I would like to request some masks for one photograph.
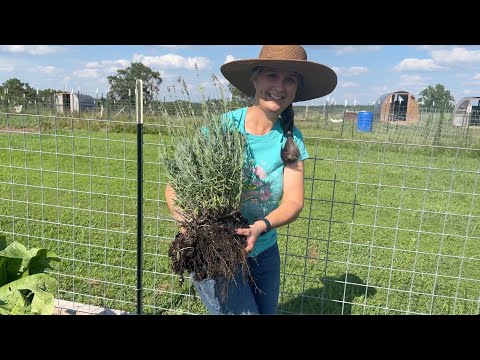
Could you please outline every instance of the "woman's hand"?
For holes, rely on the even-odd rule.
[[[255,223],[251,224],[249,228],[242,228],[236,229],[236,234],[243,236],[246,236],[247,245],[245,249],[246,252],[249,253],[253,250],[255,244],[259,236],[264,232],[266,228],[266,224],[262,221],[256,221]]]

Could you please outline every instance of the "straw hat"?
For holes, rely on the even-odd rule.
[[[300,73],[303,77],[303,86],[298,88],[294,102],[308,100],[321,97],[330,93],[335,89],[337,82],[337,77],[335,72],[330,68],[322,64],[307,61],[307,55],[305,49],[299,45],[264,45],[261,50],[258,58],[254,59],[237,60],[223,64],[220,69],[225,78],[233,85],[247,95],[253,97],[255,94],[255,89],[250,79],[253,68],[257,66],[270,66],[275,67],[280,65],[284,68]]]

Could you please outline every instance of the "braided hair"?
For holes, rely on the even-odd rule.
[[[300,152],[298,147],[293,138],[294,116],[293,106],[291,103],[281,114],[281,123],[284,134],[287,139],[285,144],[281,151],[281,157],[284,163],[288,164],[296,162],[300,157]]]

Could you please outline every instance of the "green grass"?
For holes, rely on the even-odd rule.
[[[429,146],[420,143],[394,144],[375,138],[375,133],[338,137],[339,127],[322,130],[316,123],[300,122],[311,158],[306,161],[305,207],[298,221],[280,229],[279,243],[282,263],[280,313],[287,314],[478,314],[480,287],[480,237],[479,150],[465,147]],[[27,130],[16,132],[0,132],[0,236],[9,242],[18,241],[28,247],[45,247],[54,251],[63,259],[54,273],[59,282],[57,298],[136,312],[137,188],[136,136],[132,131],[132,124],[109,124],[77,119],[75,127],[66,120],[63,126],[43,126],[41,133],[34,129],[36,120],[10,117],[8,123]],[[164,200],[165,174],[158,159],[160,139],[157,125],[146,122],[144,167],[143,312],[155,314],[206,314],[200,299],[195,297],[188,281],[182,285],[172,273],[167,255],[168,247],[177,230],[171,219]],[[7,120],[2,118],[0,128]]]

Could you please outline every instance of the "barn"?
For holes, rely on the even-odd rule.
[[[375,102],[374,111],[374,120],[384,122],[394,122],[403,124],[414,123],[418,121],[420,111],[418,103],[413,95],[406,91],[395,91],[397,92],[387,93],[379,97],[379,99]]]
[[[67,92],[60,92],[55,95],[55,104],[57,112],[64,113],[73,112],[86,111],[95,109],[96,105],[95,98],[89,95],[79,93]]]
[[[480,97],[465,97],[457,102],[454,110],[453,125],[456,126],[480,126]]]

